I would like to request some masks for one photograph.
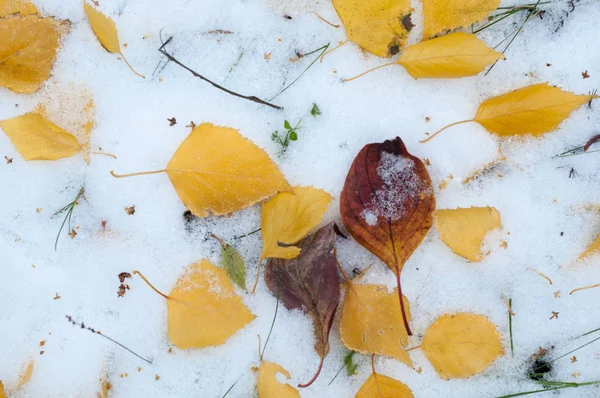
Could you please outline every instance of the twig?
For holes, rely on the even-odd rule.
[[[529,270],[533,271],[548,281],[551,286],[553,283],[551,279],[546,275],[542,273],[531,267],[528,267]]]
[[[572,290],[569,294],[570,295],[571,295],[576,292],[579,291],[595,288],[600,286],[600,284],[594,284],[596,285],[592,285],[578,288]]]

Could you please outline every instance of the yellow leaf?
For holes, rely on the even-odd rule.
[[[458,314],[441,316],[428,328],[420,347],[442,379],[455,378],[467,378],[482,371],[503,354],[502,344],[496,326],[489,321],[485,316],[468,313],[456,313]]]
[[[3,383],[2,382],[1,380],[0,382],[0,398],[7,398]]]
[[[0,85],[18,93],[30,94],[36,92],[41,87],[42,83],[48,79],[57,54],[60,36],[64,31],[65,23],[52,18],[41,18],[35,14],[23,17],[12,16],[0,20],[0,74]]]
[[[386,285],[356,285],[349,285],[343,309],[340,326],[341,339],[347,348],[365,354],[375,354],[393,357],[412,367],[412,362],[408,354],[402,347],[407,344],[408,338],[401,311],[398,301],[398,293],[396,288],[392,293],[388,293]],[[403,295],[404,305],[406,310],[407,322],[411,321],[409,302]]]
[[[14,390],[17,390],[26,384],[30,379],[31,378],[34,366],[34,361],[30,360],[25,368],[22,372],[19,378],[17,385]]]
[[[282,246],[278,243],[290,245],[299,241],[303,238],[315,227],[319,224],[333,197],[325,191],[311,187],[305,187],[295,186],[292,192],[281,192],[262,206],[262,232],[263,246],[260,261],[267,257],[289,259],[297,257],[301,250],[294,246]]]
[[[413,393],[406,385],[396,380],[386,376],[374,373],[373,372],[360,389],[354,398],[413,398]]]
[[[417,78],[457,78],[476,75],[485,69],[485,67],[499,59],[504,59],[503,54],[495,51],[489,47],[475,35],[462,32],[458,32],[407,47],[396,62],[403,66],[412,77]]]
[[[279,365],[271,362],[262,361],[259,371],[258,378],[258,393],[260,398],[299,398],[300,396],[299,392],[294,388],[287,384],[283,384],[277,381],[276,376],[279,373],[283,374],[288,380],[291,376],[288,371]]]
[[[251,141],[241,136],[237,130],[231,128],[215,126],[209,123],[203,123],[195,128],[180,146],[165,169],[161,170],[123,175],[112,174],[117,178],[139,175],[166,172],[185,206],[197,217],[206,217],[211,213],[215,215],[227,214],[252,205],[270,197],[281,191],[287,191],[291,188],[277,167],[263,150],[258,147]]]
[[[8,15],[18,13],[22,16],[36,14],[38,13],[37,9],[34,4],[28,1],[24,0],[0,0],[0,18],[3,18]]]
[[[346,29],[348,39],[356,43],[361,47],[377,56],[384,57],[389,57],[396,54],[405,46],[410,27],[410,15],[412,11],[409,0],[333,0],[333,4]]]
[[[487,233],[497,228],[502,228],[500,214],[494,207],[472,207],[468,208],[446,209],[436,210],[435,215],[435,226],[439,233],[442,241],[455,253],[473,262],[477,262],[482,260],[481,245]]]
[[[587,250],[580,254],[577,261],[580,261],[597,254],[600,252],[600,236],[598,236],[594,242],[589,246]]]
[[[180,277],[167,299],[168,313],[168,334],[173,344],[182,349],[222,345],[230,337],[255,318],[242,302],[241,297],[235,294],[234,288],[224,270],[213,265],[207,260],[203,260],[188,267],[184,274]]]
[[[491,12],[497,9],[501,0],[422,0],[423,4],[423,38],[426,39],[445,31],[468,26],[482,20]]]
[[[3,121],[0,121],[0,127],[5,133],[25,160],[54,160],[72,156],[78,152],[81,148],[80,144],[74,136],[66,132],[37,113],[27,113],[27,114]]]

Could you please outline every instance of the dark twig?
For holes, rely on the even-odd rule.
[[[172,41],[173,37],[169,37],[164,43],[161,36],[161,42],[162,44],[158,51],[166,57],[172,62],[178,65],[184,69],[188,71],[193,75],[210,84],[214,87],[223,91],[233,96],[251,101],[260,104],[265,105],[278,110],[282,110],[283,108],[263,100],[255,96],[246,96],[230,90],[212,81],[198,73],[182,63],[170,54],[165,48],[168,44]]]

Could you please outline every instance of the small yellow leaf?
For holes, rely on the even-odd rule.
[[[38,13],[37,9],[34,4],[28,1],[24,0],[0,0],[0,18],[6,17],[7,15],[19,13],[22,16],[30,15]]]
[[[262,361],[259,371],[258,378],[258,393],[260,398],[299,398],[300,396],[299,392],[294,388],[287,384],[283,384],[277,381],[276,376],[279,373],[283,374],[288,380],[291,376],[288,371],[279,365],[271,362]]]
[[[467,26],[482,20],[491,12],[497,9],[501,0],[422,0],[423,6],[423,38],[426,39],[445,31]]]
[[[473,262],[477,262],[482,260],[481,245],[487,233],[497,228],[502,228],[500,214],[494,207],[472,207],[470,208],[444,209],[436,210],[435,215],[435,226],[439,233],[442,241],[455,253]]]
[[[374,373],[373,372],[360,389],[354,398],[413,398],[413,394],[409,387],[402,383],[396,380],[386,376]]]
[[[19,378],[17,385],[14,390],[17,390],[26,384],[30,379],[31,378],[34,366],[34,361],[30,360],[25,368],[22,372]]]
[[[442,315],[430,326],[426,332],[420,347],[442,379],[455,378],[466,378],[474,375],[482,371],[503,354],[503,350],[499,334],[495,325],[490,322],[485,316],[468,313],[459,313],[452,315]]]
[[[325,191],[311,187],[305,187],[295,186],[292,192],[281,192],[263,205],[262,212],[262,231],[263,247],[260,260],[268,257],[290,259],[297,257],[301,250],[294,246],[286,246],[296,243],[306,236],[311,230],[319,224],[333,197]]]
[[[340,325],[340,332],[343,343],[347,348],[365,354],[371,354],[384,355],[396,358],[410,367],[414,366],[408,354],[402,347],[408,343],[408,336],[404,325],[397,289],[389,294],[385,285],[353,285],[349,286],[344,305]],[[406,310],[407,322],[410,322],[410,312],[408,300],[403,295],[404,305]]]
[[[84,9],[94,33],[104,48],[110,52],[119,54],[121,53],[116,26],[114,21],[99,11],[94,8],[84,1]]]
[[[589,246],[587,250],[580,254],[577,261],[581,261],[587,258],[595,255],[599,253],[600,251],[600,237],[599,235],[593,243]]]
[[[66,132],[37,113],[27,113],[27,114],[3,121],[0,121],[0,127],[5,133],[25,160],[54,160],[72,156],[78,152],[81,148],[80,144],[74,136]]]
[[[255,318],[242,302],[241,297],[235,294],[234,288],[224,270],[213,265],[207,260],[203,260],[188,267],[185,272],[178,280],[167,300],[168,310],[168,334],[173,344],[182,349],[221,345],[230,337]]]
[[[500,59],[504,59],[503,54],[495,51],[489,47],[475,35],[462,32],[458,32],[430,40],[424,41],[418,44],[407,47],[396,62],[403,66],[412,77],[417,78],[457,78],[476,75],[484,70],[486,66]]]
[[[2,382],[1,380],[0,382],[0,398],[7,398],[3,383]]]
[[[389,57],[396,54],[405,46],[409,31],[411,27],[410,18],[411,11],[410,0],[332,0],[333,4],[346,29],[348,39],[356,43],[361,47],[377,56],[384,57]]]

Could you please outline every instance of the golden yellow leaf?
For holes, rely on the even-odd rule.
[[[53,18],[41,18],[35,14],[23,17],[13,16],[0,20],[0,74],[0,85],[18,93],[30,94],[36,92],[49,77],[58,51],[60,35],[65,31],[66,24]]]
[[[17,390],[26,384],[30,379],[31,378],[34,366],[34,361],[30,360],[20,375],[18,380],[17,385],[14,390]]]
[[[477,262],[482,260],[481,245],[487,233],[497,228],[502,228],[500,214],[494,207],[472,207],[470,208],[444,209],[436,210],[435,215],[435,227],[439,232],[441,240],[455,253],[473,262]]]
[[[403,322],[402,312],[398,304],[398,294],[396,288],[392,293],[388,293],[386,285],[357,285],[351,284],[349,287],[344,304],[340,325],[340,332],[343,343],[347,348],[365,354],[375,354],[393,357],[412,367],[412,362],[408,354],[402,347],[407,344],[408,340],[407,332]],[[408,323],[411,318],[410,314],[409,301],[403,296]]]
[[[54,160],[72,156],[81,150],[81,146],[75,137],[49,121],[37,113],[27,113],[27,114],[3,121],[0,121],[0,127],[5,133],[25,160]]]
[[[215,215],[227,214],[252,205],[270,197],[281,191],[287,191],[291,188],[277,167],[263,150],[258,147],[251,141],[241,136],[237,130],[231,128],[215,126],[209,123],[203,123],[195,128],[180,146],[165,169],[156,171],[119,175],[111,172],[116,178],[166,172],[185,206],[197,217],[206,217],[211,213]]]
[[[595,240],[584,252],[580,254],[577,261],[580,261],[586,259],[599,253],[600,251],[600,236],[598,236]]]
[[[259,371],[258,378],[258,393],[260,398],[299,398],[300,396],[299,392],[294,388],[287,384],[283,384],[277,381],[276,376],[279,373],[283,374],[288,380],[291,376],[288,371],[279,365],[271,362],[262,361]]]
[[[3,383],[2,382],[1,380],[0,382],[0,398],[7,398]]]
[[[442,315],[427,329],[420,347],[442,379],[455,378],[467,378],[482,371],[503,354],[503,350],[499,334],[495,325],[490,322],[486,316],[467,313],[459,313],[451,315]]]
[[[364,49],[379,57],[389,57],[396,54],[405,46],[409,31],[411,26],[410,17],[412,10],[410,6],[410,0],[375,0],[371,1],[357,0],[332,0],[333,4],[346,29],[348,39],[354,42]]]
[[[468,26],[482,20],[491,12],[497,9],[501,0],[422,0],[423,6],[423,38],[426,39],[445,31]]]
[[[34,4],[28,1],[24,0],[0,0],[0,18],[6,17],[7,15],[19,13],[22,16],[36,14],[38,13],[37,9]]]
[[[402,383],[394,379],[380,374],[372,373],[360,389],[354,398],[413,398],[413,394],[409,387]]]
[[[297,257],[300,252],[299,248],[291,245],[301,240],[315,227],[319,224],[333,197],[325,191],[311,187],[294,186],[292,192],[281,192],[262,205],[262,232],[263,246],[260,261],[268,257],[290,259]]]
[[[396,62],[403,66],[412,77],[417,78],[456,78],[475,75],[484,70],[486,66],[500,59],[504,59],[503,54],[493,50],[475,35],[462,32],[458,32],[430,40],[424,41],[416,45],[408,46]]]

